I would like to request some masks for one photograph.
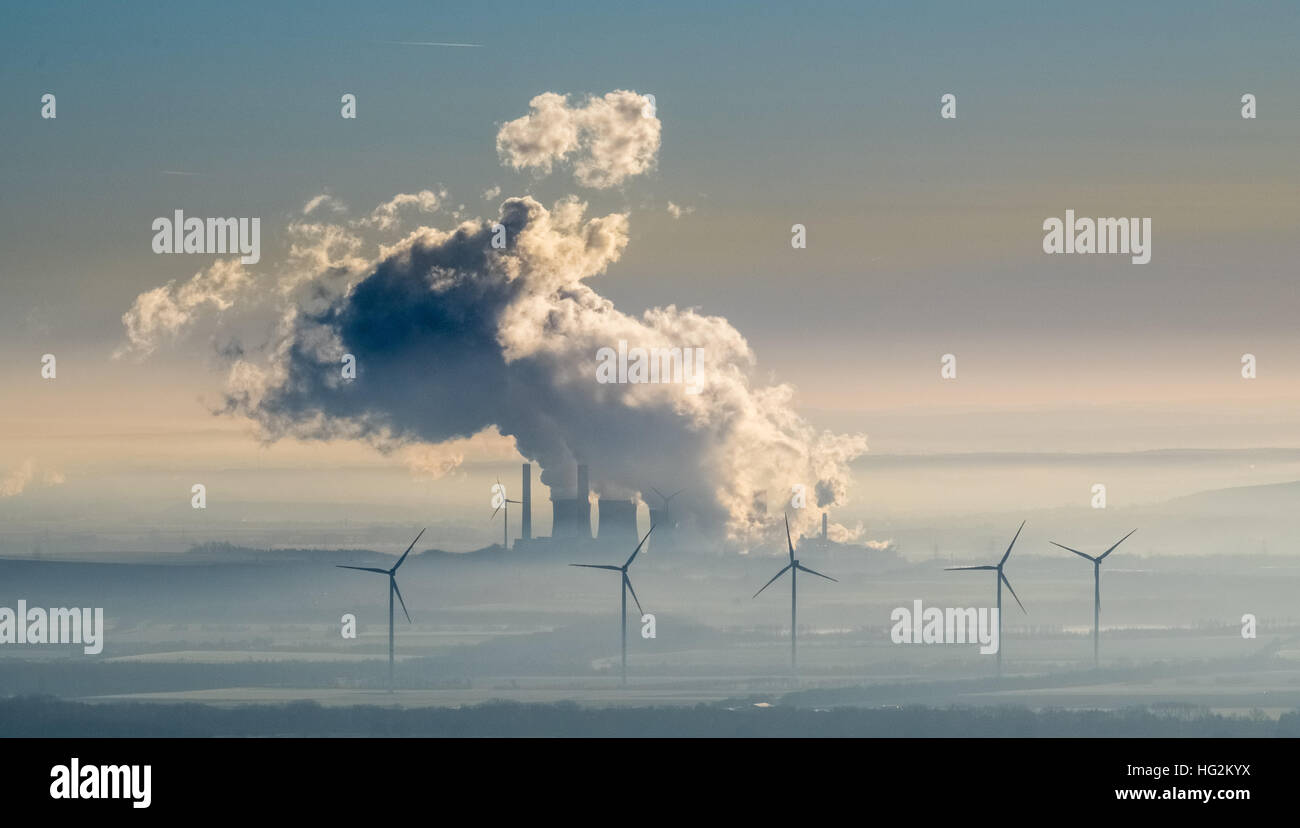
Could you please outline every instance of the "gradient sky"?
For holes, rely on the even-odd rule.
[[[544,90],[580,96],[623,88],[655,94],[664,135],[656,171],[609,192],[583,191],[594,213],[631,210],[631,241],[623,260],[593,284],[626,312],[671,303],[725,316],[750,339],[762,371],[799,388],[798,404],[818,425],[869,433],[873,455],[1300,447],[1300,334],[1294,246],[1300,206],[1300,18],[1293,4],[1097,3],[1068,8],[1026,3],[864,4],[599,3],[534,4],[320,3],[292,10],[245,2],[190,9],[125,4],[10,7],[0,30],[0,300],[0,478],[29,460],[66,478],[69,513],[83,512],[94,488],[138,469],[143,502],[195,468],[387,469],[382,498],[453,499],[465,481],[413,482],[404,464],[357,445],[259,447],[242,424],[206,414],[221,385],[209,325],[145,362],[111,359],[125,338],[120,318],[138,293],[206,267],[211,256],[154,256],[149,222],[180,208],[193,215],[261,216],[264,266],[284,248],[280,228],[310,197],[325,190],[360,209],[421,188],[445,187],[470,216],[496,211],[481,195],[491,185],[548,202],[576,189],[566,177],[540,178],[501,167],[493,147],[496,130]],[[1126,257],[1045,257],[1041,222],[1070,208],[1081,216],[1151,216],[1154,230],[1152,263],[1134,267]],[[1016,471],[993,467],[963,484],[981,507],[990,484],[1051,504],[1069,496]],[[857,510],[921,508],[925,476],[915,485],[864,484]],[[1165,470],[1145,490],[1151,498],[1241,481],[1214,465],[1196,477]],[[338,499],[373,497],[374,485],[334,478]],[[1242,382],[1238,362],[1245,351],[1258,355],[1260,379]],[[47,351],[59,356],[59,380],[42,382],[38,362]],[[959,380],[939,382],[939,355],[958,355]],[[958,95],[958,120],[938,118],[940,94]],[[358,94],[358,120],[339,118],[341,93]],[[1260,482],[1294,478],[1289,453]],[[1239,118],[1242,93],[1258,96],[1259,119]],[[58,95],[58,119],[39,118],[42,93]],[[792,223],[808,226],[808,250],[790,249]],[[511,462],[494,450],[470,449],[469,462]],[[396,40],[481,44],[473,48],[400,45]],[[695,211],[674,221],[668,200]]]

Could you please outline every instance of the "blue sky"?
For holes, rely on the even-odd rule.
[[[120,318],[138,294],[201,267],[149,252],[150,220],[179,208],[193,215],[262,215],[266,268],[284,243],[281,227],[312,196],[326,190],[363,211],[399,192],[444,186],[470,216],[494,212],[481,193],[493,185],[548,202],[574,191],[571,181],[503,168],[493,147],[497,130],[546,90],[580,97],[623,88],[656,95],[664,135],[655,170],[612,190],[579,192],[594,212],[629,211],[631,240],[623,258],[596,285],[627,312],[673,303],[725,316],[750,339],[765,373],[799,387],[800,405],[842,428],[869,431],[880,448],[948,450],[965,409],[1052,409],[1033,440],[1040,447],[1142,448],[1254,445],[1251,428],[1267,421],[1271,441],[1300,440],[1300,423],[1276,414],[1300,380],[1294,241],[1300,186],[1300,17],[1291,3],[1232,4],[838,3],[541,3],[319,3],[295,7],[250,2],[197,8],[136,4],[7,7],[0,31],[0,291],[0,345],[11,358],[0,367],[21,411],[38,398],[27,385],[34,358],[51,350],[78,356],[66,369],[98,377],[79,392],[76,409],[111,413],[131,389],[182,422],[207,384],[213,341],[204,331],[140,367],[111,361],[124,336]],[[1040,222],[1073,207],[1081,215],[1151,215],[1156,229],[1152,264],[1042,256]],[[1142,415],[1089,432],[1095,408],[1160,410],[1205,428],[1163,435]],[[973,382],[941,390],[934,384],[939,354],[956,351]],[[1260,385],[1241,389],[1235,362],[1246,350],[1261,354]],[[891,444],[915,406],[937,424]],[[1016,434],[975,433],[971,451],[1014,446]],[[1260,118],[1246,122],[1237,115],[1243,91],[1258,95]],[[958,94],[958,120],[938,119],[939,95]],[[809,226],[809,250],[790,251],[791,223]],[[58,95],[58,119],[38,118],[41,93]],[[343,92],[359,96],[357,121],[338,117]],[[474,48],[398,45],[397,40],[480,44]],[[664,209],[669,200],[695,211],[676,221]],[[22,460],[0,451],[0,468]]]

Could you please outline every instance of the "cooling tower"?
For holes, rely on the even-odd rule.
[[[637,524],[637,504],[634,500],[611,499],[602,499],[599,503],[597,539],[604,545],[611,547],[626,547],[629,551],[634,548],[639,540]]]
[[[522,516],[521,521],[521,538],[525,540],[531,539],[531,464],[526,462],[522,466],[521,505]]]
[[[591,513],[589,499],[589,479],[588,468],[585,464],[577,465],[577,490],[574,498],[558,498],[552,495],[553,518],[552,538],[591,539]]]
[[[552,499],[553,517],[552,537],[568,539],[590,539],[590,505],[585,499],[581,500],[573,498]]]

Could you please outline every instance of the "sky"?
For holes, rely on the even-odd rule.
[[[620,4],[370,4],[319,3],[302,10],[232,2],[218,10],[77,4],[9,9],[0,39],[0,250],[0,506],[46,520],[109,516],[187,494],[191,477],[231,474],[243,501],[314,500],[435,511],[472,511],[495,475],[523,460],[504,440],[480,436],[451,449],[464,465],[439,479],[421,473],[411,445],[387,455],[358,440],[264,442],[244,415],[216,416],[228,367],[219,351],[236,329],[243,343],[272,339],[277,315],[267,306],[207,314],[150,355],[126,354],[123,316],[141,294],[209,267],[216,257],[154,255],[149,222],[183,208],[187,214],[262,217],[261,279],[275,276],[292,242],[286,230],[311,198],[326,192],[361,214],[399,193],[447,191],[438,212],[410,218],[388,244],[423,223],[449,230],[462,218],[493,215],[504,198],[528,194],[547,206],[572,193],[589,203],[588,215],[628,214],[627,245],[619,259],[587,283],[625,313],[672,305],[726,318],[756,354],[755,376],[794,388],[793,407],[816,428],[867,436],[869,455],[848,462],[845,524],[887,512],[1081,505],[1099,456],[1130,458],[1132,499],[1150,501],[1204,489],[1296,479],[1300,358],[1294,255],[1300,128],[1300,20],[1291,4],[1105,3],[1065,10],[1018,3],[958,4]],[[502,125],[526,115],[535,95],[602,96],[619,89],[654,95],[662,132],[652,168],[605,189],[577,187],[571,175],[504,165],[495,145]],[[1150,216],[1153,256],[1145,266],[1118,256],[1045,256],[1041,222],[1070,208],[1079,216]],[[897,465],[894,456],[938,455],[954,483],[937,506],[934,465]],[[979,459],[990,452],[1025,456],[1041,473]],[[1196,457],[1176,470],[1146,461],[1157,450]],[[338,117],[343,92],[358,97],[356,120]],[[939,97],[957,95],[957,119],[939,118]],[[940,380],[941,355],[957,356],[958,378]],[[40,118],[41,94],[57,95],[57,119]],[[40,358],[58,356],[58,379],[41,379]],[[1258,118],[1240,118],[1242,94],[1256,95]],[[807,249],[790,247],[792,224],[807,227]],[[1258,378],[1241,379],[1244,353],[1258,358]],[[39,514],[15,503],[40,496]]]

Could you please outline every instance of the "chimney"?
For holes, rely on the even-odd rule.
[[[590,527],[591,513],[589,498],[589,470],[587,464],[578,464],[577,469],[577,487],[576,498],[578,502],[578,512],[577,516],[578,524],[578,533],[585,538],[591,538],[591,531]]]
[[[823,512],[822,516],[821,538],[823,541],[827,540],[828,534],[828,517],[826,512]]]
[[[531,539],[531,463],[523,463],[522,468],[521,504],[522,520],[521,537],[525,540]]]

